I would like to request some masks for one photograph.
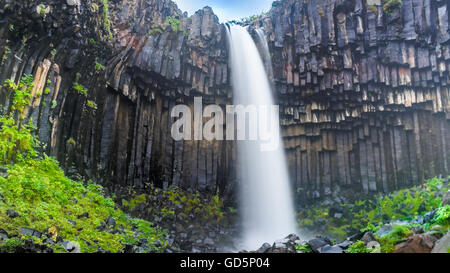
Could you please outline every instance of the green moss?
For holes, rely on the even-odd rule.
[[[371,250],[366,248],[366,246],[364,242],[362,241],[358,241],[356,242],[350,246],[349,247],[346,251],[346,253],[371,253]]]
[[[83,95],[86,96],[87,96],[87,94],[88,90],[82,85],[77,82],[74,82],[73,85],[73,89],[77,91],[78,93]]]
[[[96,103],[94,101],[88,100],[87,103],[88,107],[94,110],[97,110],[97,106],[98,107]]]
[[[0,243],[0,252],[12,253],[16,252],[16,249],[20,247],[24,246],[24,242],[21,240],[17,238],[10,238],[5,241]]]
[[[152,28],[148,31],[147,35],[152,36],[159,35],[157,34],[162,34],[163,32],[162,28],[160,27],[154,27],[156,28]]]
[[[172,30],[172,31],[177,32],[181,31],[181,21],[178,19],[174,17],[172,17],[168,16],[170,17],[166,17],[166,23],[169,24]]]
[[[378,10],[376,6],[374,5],[369,5],[367,6],[368,10],[369,10],[376,14],[378,14]]]
[[[194,215],[199,221],[203,221],[206,223],[221,223],[224,219],[224,207],[223,202],[218,195],[208,198],[201,198],[199,193],[187,193],[175,187],[173,187],[167,190],[156,189],[152,189],[148,195],[139,195],[129,200],[122,200],[122,206],[130,212],[138,212],[145,208],[149,208],[149,214],[154,218],[176,218],[178,222],[188,221],[189,216]]]
[[[429,211],[435,210],[441,206],[442,200],[442,195],[449,190],[448,184],[444,184],[437,177],[429,180],[423,185],[398,191],[372,199],[355,201],[353,203],[339,204],[341,208],[345,211],[342,218],[338,219],[329,214],[330,205],[317,205],[298,212],[297,217],[300,228],[322,233],[338,240],[345,239],[347,233],[361,231],[369,231],[376,232],[382,224],[395,220],[411,220]],[[439,215],[444,215],[439,220],[439,224],[444,225],[444,230],[449,226],[441,223],[447,218],[444,207]],[[428,223],[423,228],[428,228],[432,223]]]
[[[438,209],[438,211],[436,212],[434,217],[432,221],[433,223],[441,225],[446,227],[450,226],[450,205],[446,205]]]
[[[300,251],[304,253],[311,253],[313,252],[311,248],[308,244],[305,244],[301,245],[296,245],[295,247],[297,251]]]
[[[406,226],[402,226],[398,225],[394,226],[392,230],[387,234],[378,239],[381,245],[381,252],[384,253],[390,253],[394,251],[395,249],[395,245],[403,241],[411,235],[412,233]]]
[[[393,10],[401,8],[402,4],[402,1],[400,0],[384,0],[383,3],[383,9],[385,13],[390,17],[393,11]]]
[[[116,252],[122,251],[126,243],[145,238],[149,249],[153,251],[160,251],[168,244],[163,240],[166,232],[146,221],[131,218],[117,207],[115,203],[111,198],[105,197],[102,186],[89,182],[86,184],[68,179],[60,168],[57,161],[45,155],[40,155],[34,150],[38,143],[31,134],[30,126],[17,126],[15,119],[4,115],[0,119],[1,126],[0,135],[0,155],[4,156],[0,161],[0,165],[8,169],[8,177],[0,177],[0,191],[2,198],[0,205],[0,228],[6,231],[10,236],[17,237],[3,246],[9,251],[13,249],[20,239],[32,239],[20,234],[21,227],[34,229],[44,234],[50,234],[54,239],[58,236],[66,240],[74,241],[80,244],[82,252],[95,252],[99,251]],[[25,102],[29,101],[23,92],[29,92],[27,87],[32,82],[32,78],[28,77],[16,85],[10,82],[8,86],[15,90],[14,102],[16,101],[13,115],[22,116]],[[114,233],[98,228],[108,217],[113,217],[117,224]],[[18,213],[18,217],[12,218],[6,215],[6,210],[13,210]],[[61,252],[62,248],[58,245],[50,245],[56,252]],[[156,247],[154,243],[157,239],[163,245]],[[42,239],[33,238],[38,243],[42,243]],[[17,87],[23,85],[19,92]],[[69,142],[76,143],[71,138]]]

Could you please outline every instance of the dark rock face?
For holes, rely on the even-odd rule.
[[[84,1],[41,1],[45,8],[29,0],[0,2],[0,84],[7,79],[19,80],[24,74],[33,74],[35,79],[34,101],[26,113],[37,127],[40,141],[46,144],[43,149],[58,159],[68,171],[75,169],[107,186],[108,190],[125,194],[128,188],[146,189],[150,183],[159,187],[173,185],[186,189],[215,193],[218,188],[222,195],[232,198],[236,183],[235,156],[235,143],[223,141],[172,141],[170,130],[173,120],[170,116],[171,109],[178,103],[192,105],[194,96],[202,96],[204,104],[224,105],[231,102],[232,95],[230,86],[225,25],[220,24],[210,8],[205,8],[188,18],[169,0],[109,0],[108,21],[102,13],[102,6],[97,10]],[[450,32],[448,19],[450,7],[446,1],[403,0],[400,8],[385,11],[382,6],[372,6],[361,0],[311,0],[307,1],[285,0],[276,3],[267,15],[251,23],[251,28],[263,26],[268,36],[273,63],[275,94],[280,106],[284,140],[292,179],[303,201],[344,193],[372,193],[391,190],[420,183],[425,177],[449,173],[450,156],[449,107]],[[0,103],[7,108],[11,95],[2,87],[0,91]],[[87,97],[79,94],[71,87],[75,81],[88,89]],[[96,102],[97,107],[89,107],[88,100]]]
[[[422,1],[404,0],[401,7],[393,10],[383,10],[382,6],[370,6],[381,1],[312,0],[308,1],[280,0],[265,17],[252,23],[253,27],[264,27],[269,36],[269,43],[273,55],[274,77],[278,99],[282,107],[283,132],[292,177],[297,188],[305,189],[302,195],[306,198],[322,197],[347,190],[368,193],[379,191],[386,191],[419,183],[426,177],[449,172],[449,73],[450,49],[448,45],[450,36],[448,20],[450,7],[446,1]]]

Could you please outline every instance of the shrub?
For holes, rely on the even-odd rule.
[[[353,244],[349,246],[349,247],[346,251],[346,253],[371,253],[371,250],[366,248],[366,246],[364,242],[362,241],[358,241]]]
[[[166,23],[169,24],[172,30],[172,31],[177,32],[181,31],[181,23],[179,19],[172,17],[166,17]]]

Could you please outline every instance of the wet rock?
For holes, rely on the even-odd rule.
[[[269,243],[265,243],[255,252],[260,253],[266,253],[271,249],[271,245]]]
[[[7,178],[8,178],[8,168],[1,166],[0,167],[0,177]]]
[[[68,251],[70,253],[80,253],[81,251],[79,243],[70,241],[64,241],[62,244],[62,245],[66,251]]]
[[[370,241],[372,242],[368,242],[366,246],[366,248],[370,249],[371,250],[379,249],[381,246],[379,242],[375,241]]]
[[[317,250],[320,253],[326,254],[339,253],[343,253],[343,249],[337,245],[335,246],[326,245]]]
[[[449,205],[450,205],[450,191],[447,191],[443,197],[442,205],[444,206]]]
[[[308,245],[310,246],[313,251],[314,252],[318,253],[320,248],[327,245],[330,245],[331,243],[330,241],[325,239],[325,238],[318,237],[313,239],[312,239],[308,241]]]
[[[1,240],[5,240],[9,239],[7,232],[2,229],[0,229],[0,242]]]
[[[360,232],[358,233],[356,233],[347,238],[347,240],[351,242],[355,242],[361,239],[364,235],[364,233]]]
[[[449,253],[450,247],[450,232],[448,233],[438,241],[436,242],[434,247],[431,252],[432,253]]]
[[[28,228],[21,227],[19,232],[21,233],[19,234],[26,236],[30,236],[38,238],[41,238],[42,234],[42,233],[36,230]]]
[[[346,240],[346,241],[343,242],[336,245],[337,246],[343,249],[347,249],[349,246],[353,244],[351,241]]]
[[[395,251],[392,253],[429,253],[431,252],[435,242],[436,242],[437,238],[428,234],[420,234],[418,235],[414,235],[406,240],[406,241],[396,245]]]
[[[116,220],[113,217],[109,216],[106,220],[106,224],[108,228],[115,228],[116,224]]]
[[[99,224],[99,225],[96,229],[100,231],[104,231],[106,228],[107,227],[105,222],[101,221]]]
[[[52,245],[56,244],[56,243],[53,239],[49,238],[46,238],[44,241],[45,244]]]
[[[88,212],[86,212],[82,214],[77,216],[78,219],[89,218],[90,217]]]
[[[289,235],[284,239],[287,239],[289,242],[294,243],[295,243],[295,242],[300,240],[300,237],[297,235],[295,234],[291,234]]]
[[[212,245],[210,246],[214,245],[215,245],[215,244],[214,240],[208,237],[209,238],[204,239],[203,242],[205,245]]]
[[[11,218],[16,218],[20,216],[19,213],[13,210],[10,210],[10,209],[6,211],[6,215]]]
[[[362,241],[367,244],[368,243],[372,241],[377,241],[377,240],[372,232],[366,232],[361,239],[361,241]]]
[[[412,228],[411,231],[415,234],[423,234],[424,232],[423,228],[419,226],[416,226]]]
[[[68,0],[66,1],[67,5],[72,6],[76,6],[74,5],[79,6],[80,4],[80,0]]]

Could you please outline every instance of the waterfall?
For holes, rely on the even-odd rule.
[[[238,141],[237,145],[238,153],[238,175],[240,183],[240,202],[243,225],[242,247],[249,249],[256,249],[266,242],[271,243],[288,235],[296,232],[292,196],[289,183],[289,178],[279,126],[269,132],[281,143],[275,151],[262,151],[260,147],[262,140],[252,140]],[[231,74],[232,80],[234,104],[241,105],[270,106],[274,105],[270,83],[261,57],[255,43],[246,29],[240,26],[230,26],[228,37],[230,49]],[[265,58],[270,58],[267,43],[265,49]],[[263,42],[268,43],[264,37]],[[276,113],[277,119],[280,113]]]

